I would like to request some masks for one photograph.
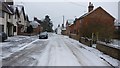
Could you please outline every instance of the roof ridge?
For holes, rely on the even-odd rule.
[[[80,17],[77,19],[81,19],[85,17],[95,11],[99,8],[100,8],[112,17],[115,18],[105,10],[100,6],[91,11],[84,14]]]

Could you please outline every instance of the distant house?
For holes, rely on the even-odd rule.
[[[14,13],[12,7],[8,4],[5,2],[1,2],[0,0],[0,22],[1,20],[0,24],[0,28],[2,32],[4,32],[9,36],[13,36],[14,34],[14,30],[13,17]]]
[[[116,28],[116,29],[120,31],[120,22],[117,20],[115,20],[115,24],[114,24]]]
[[[80,20],[77,18],[75,18],[74,25],[74,34],[78,34],[77,35],[79,34],[80,26]]]
[[[30,24],[29,18],[27,14],[25,17],[25,31],[23,32],[27,33],[27,28]]]
[[[63,35],[67,35],[66,31],[66,27],[62,27],[61,30],[61,34]]]
[[[34,20],[35,21],[31,21],[30,24],[31,25],[32,25],[33,30],[32,34],[34,35],[35,34],[39,34],[42,30],[40,23],[38,23],[38,22]]]
[[[61,29],[60,25],[59,24],[56,30],[56,33],[60,35],[62,30]]]
[[[74,23],[69,26],[70,30],[70,34],[75,34],[75,24]]]
[[[26,25],[27,21],[26,23],[27,19],[25,18],[27,18],[25,14],[24,7],[25,6],[20,5],[16,7],[16,14],[18,14],[18,16],[17,20],[18,18],[17,23],[17,27],[18,25],[17,30],[18,28],[17,33],[19,35],[24,35],[24,32],[25,34],[27,23]]]
[[[69,29],[73,29],[69,27],[74,23],[74,20],[70,19],[66,21],[66,34],[69,35],[71,33],[69,32],[73,32]]]

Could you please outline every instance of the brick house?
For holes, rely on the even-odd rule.
[[[72,24],[68,27],[70,28],[70,32],[71,34],[75,34],[75,30],[74,27],[75,29],[75,24]]]
[[[70,32],[72,32],[71,28],[72,30],[73,28],[73,26],[71,26],[74,22],[74,20],[70,19],[66,21],[66,35],[70,35]]]
[[[42,28],[40,24],[39,22],[38,24],[38,22],[34,20],[35,21],[30,21],[30,25],[32,25],[33,31],[32,33],[33,35],[38,34],[41,32],[42,32]]]
[[[80,26],[80,21],[77,17],[74,22],[75,27],[74,28],[74,33],[78,35]]]
[[[81,25],[84,26],[82,25],[83,23],[86,24],[95,22],[98,23],[104,23],[108,24],[108,22],[111,26],[110,27],[114,28],[114,22],[115,18],[106,11],[101,7],[97,7],[96,9],[93,9],[94,7],[92,3],[90,1],[88,8],[88,13],[86,13],[77,19],[75,20],[75,24],[76,24],[75,28],[77,32],[75,33],[79,33]],[[106,24],[106,26],[107,26],[107,25]]]

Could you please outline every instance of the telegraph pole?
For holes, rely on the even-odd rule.
[[[62,26],[64,29],[64,14],[63,17],[63,22]]]

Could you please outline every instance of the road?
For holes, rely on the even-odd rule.
[[[87,50],[83,47],[67,37],[67,36],[58,35],[51,33],[49,34],[49,39],[37,39],[32,42],[34,43],[32,43],[27,47],[20,51],[15,53],[11,56],[7,58],[5,58],[2,60],[3,66],[110,66],[110,65],[99,57],[94,54],[91,52]]]

